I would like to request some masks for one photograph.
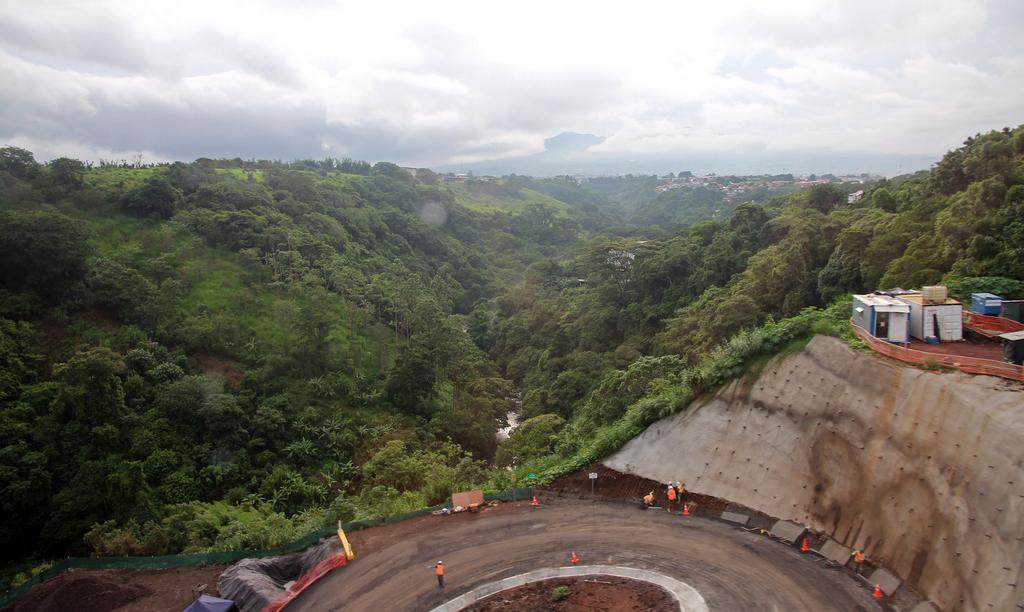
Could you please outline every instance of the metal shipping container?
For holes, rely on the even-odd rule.
[[[892,297],[884,295],[854,295],[852,316],[853,323],[865,330],[873,336],[892,342],[903,343],[909,342],[909,323],[908,319],[910,310],[908,306]]]
[[[921,294],[902,295],[895,298],[909,305],[910,309],[910,335],[924,342],[929,337],[937,337],[941,342],[958,341],[963,339],[962,317],[963,307],[957,300],[948,299],[942,304],[927,304]]]
[[[971,293],[972,303],[971,311],[978,314],[993,316],[999,316],[1001,312],[1002,302],[1002,297],[989,293]]]
[[[1004,342],[1004,360],[1018,365],[1024,365],[1024,331],[1001,334],[1000,337]]]
[[[1000,316],[1020,322],[1024,322],[1024,300],[1003,300],[1001,306],[1001,311]]]

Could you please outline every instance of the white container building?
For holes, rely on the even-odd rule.
[[[940,342],[963,341],[963,307],[961,303],[950,298],[940,301],[927,300],[923,294],[899,295],[897,299],[910,306],[910,334],[915,338],[926,342],[929,337],[936,337]]]
[[[853,295],[853,322],[873,336],[895,343],[909,343],[909,328],[910,306],[907,304],[887,295],[869,294],[867,295]]]

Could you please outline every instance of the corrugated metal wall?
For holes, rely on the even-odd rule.
[[[870,326],[870,314],[871,308],[865,303],[854,297],[852,316],[854,323],[858,326],[872,333],[874,333]],[[859,307],[862,312],[856,312]]]
[[[923,329],[925,337],[936,335],[944,342],[963,340],[962,325],[962,305],[932,305],[924,307]],[[934,326],[937,315],[939,326],[939,334],[935,333]]]

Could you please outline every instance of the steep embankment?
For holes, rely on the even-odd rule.
[[[687,411],[659,421],[604,463],[613,468],[662,481],[681,480],[695,491],[732,500],[771,515],[800,522],[827,533],[846,546],[865,548],[868,555],[896,572],[945,609],[1009,610],[1024,598],[1024,393],[1010,384],[993,378],[930,372],[903,367],[858,353],[834,338],[816,337],[799,353],[769,362],[757,379],[734,381],[706,402],[696,403]]]

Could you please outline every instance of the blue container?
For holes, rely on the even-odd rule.
[[[1002,308],[1002,297],[989,293],[971,293],[972,305],[971,309],[974,313],[992,316],[999,316]]]

